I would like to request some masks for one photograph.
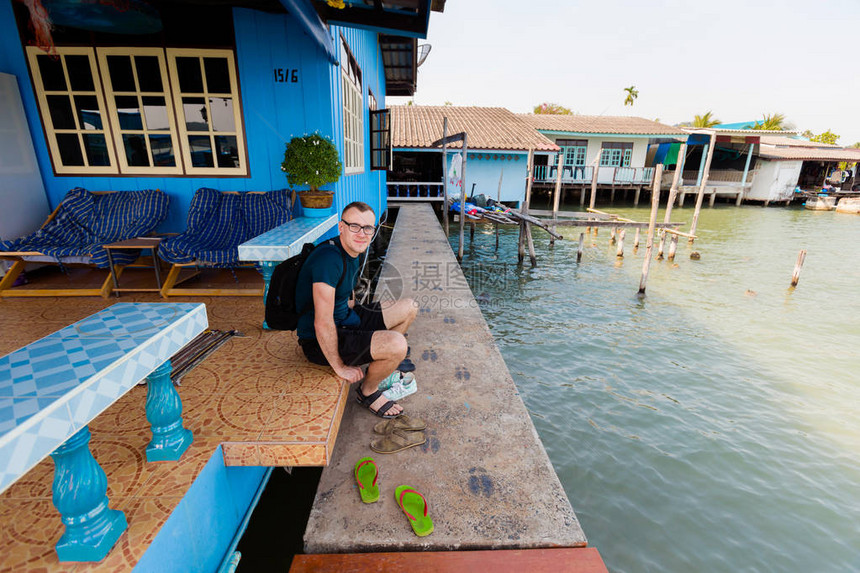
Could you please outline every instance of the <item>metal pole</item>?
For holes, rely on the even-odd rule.
[[[459,217],[460,218],[459,233],[458,260],[462,262],[464,246],[465,203],[466,185],[467,142],[467,134],[464,132],[462,154],[461,177],[460,210]]]
[[[447,117],[443,117],[443,175],[442,173],[444,205],[443,206],[443,224],[447,240],[449,233],[449,211],[447,187],[447,140],[448,122]]]

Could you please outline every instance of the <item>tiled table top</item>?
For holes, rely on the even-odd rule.
[[[208,326],[205,305],[197,303],[118,303],[0,358],[0,493],[108,407]]]
[[[326,218],[317,218],[299,217],[283,224],[238,246],[239,259],[245,261],[283,261],[299,253],[305,243],[314,241],[322,236],[337,224],[338,216],[334,214]]]

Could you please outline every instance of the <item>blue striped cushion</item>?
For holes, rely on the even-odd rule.
[[[161,258],[170,263],[196,263],[214,267],[232,267],[241,264],[238,258],[238,245],[291,219],[290,191],[285,189],[259,193],[246,192],[234,193],[223,193],[213,189],[201,188],[195,194],[189,208],[186,231],[162,242],[159,251]]]
[[[90,256],[93,264],[100,268],[108,268],[108,259],[102,245],[151,233],[167,217],[169,197],[159,190],[126,191],[96,194],[79,187],[70,190],[64,198],[54,219],[42,228],[29,236],[9,241],[0,241],[0,251],[36,251],[55,258]],[[129,264],[139,256],[139,252],[129,251],[117,251],[114,257],[115,264]]]

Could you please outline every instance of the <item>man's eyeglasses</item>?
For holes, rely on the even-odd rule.
[[[351,223],[345,220],[341,219],[341,221],[348,227],[349,231],[356,234],[363,230],[364,235],[372,236],[376,230],[376,226],[370,225],[363,226],[356,223]]]

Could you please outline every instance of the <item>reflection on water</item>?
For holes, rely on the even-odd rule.
[[[495,252],[491,226],[479,231],[468,248],[463,267],[499,345],[589,540],[613,571],[860,571],[860,361],[860,216],[780,208],[720,207],[702,211],[695,248],[703,257],[690,261],[687,243],[680,243],[676,262],[653,261],[645,299],[636,298],[645,242],[635,255],[629,233],[623,261],[617,262],[607,229],[587,238],[582,264],[575,263],[578,229],[550,250],[546,234],[536,231],[538,268],[516,267],[516,231],[502,231],[500,251]],[[809,251],[797,290],[788,287],[798,250]],[[647,209],[612,209],[636,220],[648,220]],[[673,221],[691,221],[692,208],[674,210]]]

